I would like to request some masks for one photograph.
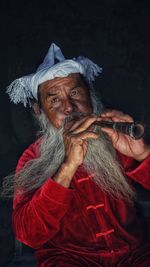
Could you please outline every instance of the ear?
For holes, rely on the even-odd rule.
[[[41,110],[39,104],[37,102],[33,102],[35,103],[32,103],[32,108],[34,112],[37,117],[41,114]]]

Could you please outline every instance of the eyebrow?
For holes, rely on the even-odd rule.
[[[81,86],[82,85],[82,81],[81,80],[77,80],[77,82],[71,89],[70,87],[70,91]],[[56,93],[45,92],[47,93],[45,94],[47,98],[47,96],[54,96],[58,94]]]
[[[71,89],[70,87],[70,91],[79,87],[82,86],[82,82],[80,81],[78,81]]]
[[[46,95],[47,97],[47,95],[50,96],[54,96],[58,94],[56,93],[51,93],[47,92]]]
[[[78,82],[76,85],[71,88],[70,87],[70,91],[81,86],[82,85],[81,82]],[[57,95],[57,92],[55,93],[46,92],[46,97],[48,95],[49,96],[53,96]]]
[[[82,85],[82,81],[79,79],[78,79],[76,84],[74,88],[78,87]]]

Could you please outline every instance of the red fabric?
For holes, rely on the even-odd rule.
[[[43,185],[33,193],[29,193],[23,196],[14,196],[13,226],[17,239],[31,247],[36,249],[37,266],[61,267],[74,266],[91,267],[110,266],[127,267],[131,266],[138,267],[146,267],[150,266],[150,246],[144,246],[143,227],[136,215],[136,211],[133,205],[129,205],[122,200],[116,200],[107,196],[93,181],[91,176],[89,178],[81,166],[74,177],[70,189],[65,188],[55,182],[49,177]],[[127,175],[135,181],[137,181],[145,187],[150,189],[150,155],[144,162],[140,164],[127,157],[120,155],[121,162]],[[35,143],[26,150],[20,159],[18,164],[17,171],[21,169],[26,162],[38,156],[37,145]]]

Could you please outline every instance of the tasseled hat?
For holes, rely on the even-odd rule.
[[[47,54],[44,59],[43,63],[37,68],[36,72],[22,77],[15,80],[7,87],[7,92],[12,102],[16,104],[22,102],[26,108],[27,104],[31,105],[31,99],[36,98],[34,99],[38,100],[38,86],[42,83],[46,81],[51,80],[57,77],[65,77],[73,73],[79,73],[84,76],[85,79],[91,88],[96,76],[98,76],[102,72],[102,68],[101,68],[96,64],[86,57],[80,56],[76,58],[70,59],[65,59],[60,49],[56,44],[52,43],[49,49]],[[58,63],[55,64],[56,59]]]

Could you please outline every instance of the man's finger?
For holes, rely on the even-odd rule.
[[[85,131],[80,133],[71,135],[73,136],[77,136],[76,137],[81,139],[84,140],[93,139],[97,139],[99,136],[100,135],[91,131]]]
[[[114,110],[109,111],[111,110],[107,111],[105,111],[105,112],[101,114],[101,118],[106,120],[106,119],[110,120],[109,119],[116,122],[118,121],[133,122],[133,118],[127,114],[124,113],[120,111]]]
[[[92,116],[89,118],[89,117],[84,120],[79,126],[72,130],[73,129],[69,129],[75,134],[82,132],[86,130],[97,120],[97,116],[94,115]]]

